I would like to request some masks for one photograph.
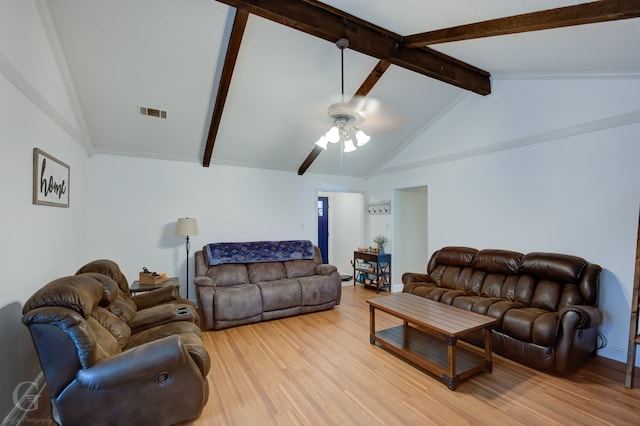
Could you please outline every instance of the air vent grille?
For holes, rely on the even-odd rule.
[[[145,107],[140,107],[140,114],[143,115],[165,119],[167,118],[167,113],[166,111],[153,108]]]

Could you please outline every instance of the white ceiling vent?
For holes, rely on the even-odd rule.
[[[166,111],[152,108],[144,107],[140,107],[140,114],[143,115],[160,118],[166,119],[167,117],[167,113]]]

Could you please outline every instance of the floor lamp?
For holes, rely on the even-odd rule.
[[[175,232],[175,236],[182,236],[186,237],[186,241],[185,245],[186,249],[186,264],[187,268],[186,281],[186,298],[189,299],[189,262],[190,236],[198,235],[198,229],[197,222],[195,218],[178,218],[176,225]]]

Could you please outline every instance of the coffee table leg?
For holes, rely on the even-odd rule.
[[[370,315],[370,344],[374,344],[375,342],[375,309],[373,305],[369,305]]]
[[[444,381],[450,390],[455,390],[455,389],[459,383],[459,378],[456,374],[456,348],[457,338],[455,337],[444,335],[446,342],[447,340],[448,350],[448,374],[443,376]]]
[[[486,370],[490,373],[492,372],[492,329],[489,327],[484,330],[485,342],[484,341],[485,350],[485,366]]]

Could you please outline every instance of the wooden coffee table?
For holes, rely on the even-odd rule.
[[[455,390],[461,380],[482,371],[492,372],[492,347],[491,328],[497,321],[493,318],[427,299],[423,297],[404,293],[366,300],[370,307],[370,344],[378,343],[403,358],[442,378],[449,389]],[[375,309],[405,320],[403,325],[379,331],[375,330]],[[458,347],[457,338],[478,330],[484,330],[484,350],[467,347]]]

